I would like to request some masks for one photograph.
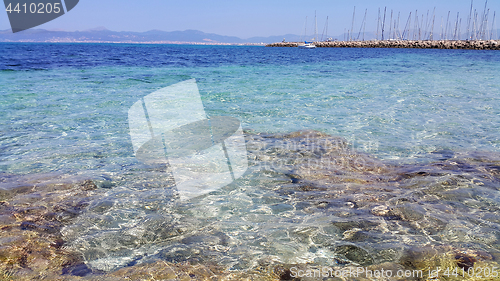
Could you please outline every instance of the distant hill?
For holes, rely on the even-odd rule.
[[[206,33],[196,30],[174,31],[170,32],[155,30],[144,32],[121,32],[111,31],[103,27],[99,27],[90,30],[69,32],[67,31],[53,31],[41,29],[31,29],[16,33],[12,33],[11,30],[4,30],[0,31],[0,42],[106,42],[129,43],[146,43],[150,42],[163,43],[181,43],[185,42],[196,43],[230,43],[234,44],[257,43],[270,43],[282,41],[284,37],[288,41],[298,41],[301,36],[289,34],[280,36],[260,37],[254,37],[246,39],[242,39],[234,36],[227,36],[210,33]]]
[[[99,27],[88,30],[70,32],[66,31],[55,31],[40,29],[30,29],[20,32],[14,34],[10,29],[0,31],[0,42],[102,42],[125,43],[183,43],[216,44],[251,44],[280,42],[284,39],[288,42],[307,41],[311,40],[312,36],[307,37],[291,34],[277,36],[261,37],[255,37],[244,39],[233,36],[227,36],[210,33],[206,33],[196,30],[174,31],[170,32],[154,30],[143,32],[121,32],[111,31],[103,27]],[[343,34],[336,36],[327,36],[339,40],[349,40],[350,37],[354,40],[373,40],[378,36],[373,32],[362,33],[358,32],[353,32],[352,36],[348,34]],[[493,36],[500,36],[500,30],[493,32]],[[379,40],[381,36],[379,33]],[[320,35],[319,39],[322,39]]]

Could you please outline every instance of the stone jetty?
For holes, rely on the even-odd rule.
[[[343,41],[321,42],[312,43],[317,47],[336,48],[408,48],[431,49],[463,49],[486,50],[500,50],[500,40],[421,40],[374,40],[370,41]],[[304,44],[301,42],[279,42],[266,45],[268,47],[296,47],[300,44]]]

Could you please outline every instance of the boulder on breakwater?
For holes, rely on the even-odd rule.
[[[312,43],[317,47],[334,48],[408,48],[431,49],[464,49],[487,50],[500,50],[500,40],[425,40],[374,40],[370,41],[343,41],[321,42]],[[296,47],[302,42],[279,42],[266,45],[268,47]]]

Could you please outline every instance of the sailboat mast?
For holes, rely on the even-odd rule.
[[[415,15],[414,25],[413,34],[413,40],[416,40],[417,39],[418,27],[418,10],[416,10]]]
[[[316,10],[315,13],[315,32],[313,41],[318,41],[317,36],[318,38],[317,31],[317,25]]]
[[[384,32],[385,24],[386,10],[386,6],[384,10],[384,15],[382,25],[382,40],[384,40]]]
[[[461,37],[461,20],[462,20],[460,17],[458,28],[458,40],[462,40],[460,39]]]
[[[472,40],[476,40],[477,38],[476,28],[477,16],[477,12],[475,8],[474,10],[474,16],[472,29],[472,33],[473,35]]]
[[[378,9],[378,13],[377,28],[376,39],[378,40],[379,31],[380,21],[380,8]]]
[[[391,39],[392,33],[392,21],[393,15],[393,11],[391,8],[391,14],[389,28],[390,26],[389,35],[389,40]]]
[[[424,14],[422,14],[420,27],[419,28],[419,36],[418,40],[421,40],[422,30],[423,26],[424,28],[424,22],[423,24],[424,20]]]
[[[492,24],[491,31],[490,40],[497,40],[497,38],[494,38],[498,36],[493,37],[493,31],[495,27],[496,11],[494,11]]]
[[[435,6],[433,12],[433,17],[431,29],[430,34],[430,40],[432,41],[433,39],[434,24],[435,22]]]
[[[427,33],[428,35],[429,21],[429,9],[427,12],[425,24],[424,30],[424,34],[423,38],[425,41],[427,37],[428,39]]]
[[[409,16],[407,22],[403,31],[402,38],[403,39],[405,39],[405,37],[408,41],[409,37],[409,33],[411,22],[411,13],[410,11]]]
[[[401,12],[398,12],[398,20],[396,25],[396,22],[394,22],[394,32],[396,39],[401,39],[401,30],[399,28],[399,17],[401,14]]]
[[[349,41],[352,41],[353,28],[354,24],[355,14],[355,5],[354,8],[352,22],[350,34]]]
[[[323,29],[322,34],[320,41],[323,41],[328,40],[328,16],[327,16],[325,25]]]
[[[360,29],[358,33],[358,37],[357,35],[356,40],[357,42],[360,38],[361,32],[363,28],[364,22],[365,24],[367,10],[366,8],[365,13],[363,20],[361,24]],[[363,35],[363,42],[364,40],[364,33]]]
[[[470,26],[472,18],[473,2],[473,0],[471,0],[471,4],[470,13],[467,24],[467,38],[469,41],[472,37],[470,31]]]
[[[365,31],[366,21],[367,9],[365,9],[365,14],[363,22],[363,37],[362,39],[364,42],[365,38]]]
[[[326,24],[326,34],[325,37],[326,35],[326,40],[328,40],[328,17],[327,15]]]
[[[486,20],[487,14],[487,3],[488,1],[486,0],[484,10],[481,19],[480,30],[479,28],[480,39],[484,39],[483,37],[484,31],[483,33],[484,28],[484,24]]]
[[[443,17],[441,17],[441,25],[440,28],[441,26],[440,40],[443,40]]]
[[[448,13],[446,24],[445,27],[445,40],[449,39],[447,37],[447,33],[449,21],[450,10]]]
[[[488,36],[487,37],[487,32],[488,18],[490,9],[488,9],[485,15],[483,30],[483,32],[482,36],[483,40],[486,40]]]

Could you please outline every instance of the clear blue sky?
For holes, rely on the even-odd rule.
[[[247,38],[257,36],[283,35],[289,33],[303,35],[306,15],[308,19],[308,33],[312,33],[314,25],[314,14],[317,10],[318,33],[322,33],[327,15],[329,18],[329,35],[338,35],[351,28],[353,9],[356,5],[356,13],[354,31],[359,31],[365,10],[368,9],[366,31],[376,31],[376,24],[379,8],[383,11],[386,6],[388,10],[386,21],[389,22],[390,10],[394,10],[393,21],[397,18],[397,12],[401,12],[400,25],[404,27],[410,11],[418,10],[419,18],[436,8],[435,30],[439,30],[442,16],[446,22],[447,13],[451,10],[450,21],[454,22],[459,11],[462,22],[462,32],[464,32],[470,7],[470,0],[422,0],[418,1],[396,0],[345,0],[341,1],[311,0],[187,0],[180,1],[162,0],[131,1],[127,0],[80,0],[79,4],[68,14],[36,28],[73,31],[90,29],[101,26],[114,31],[145,31],[155,29],[167,31],[194,29],[209,33]],[[490,11],[489,21],[491,25],[493,17],[493,10],[497,12],[496,22],[500,23],[500,0],[488,0]],[[6,12],[1,12],[0,17],[0,30],[10,29]],[[474,0],[474,8],[482,15],[485,2],[484,0]],[[497,29],[500,24],[496,24]]]

